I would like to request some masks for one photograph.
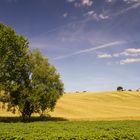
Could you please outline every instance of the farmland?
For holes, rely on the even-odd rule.
[[[44,120],[36,118],[29,123],[22,123],[15,117],[20,115],[18,114],[14,115],[4,110],[0,109],[0,139],[7,139],[28,140],[37,139],[56,140],[60,139],[65,140],[81,140],[108,140],[106,139],[113,140],[120,140],[124,139],[135,140],[140,140],[140,92],[124,92],[114,92],[92,93],[83,93],[65,94],[58,102],[54,111],[49,114],[53,117],[50,119]]]
[[[71,94],[71,93],[63,95],[58,102],[54,111],[49,114],[53,117],[59,117],[64,118],[68,120],[83,120],[87,121],[98,120],[140,120],[140,92],[129,92],[126,91],[122,92],[111,92],[91,93],[90,92],[84,93],[75,93]],[[13,114],[4,110],[0,109],[0,116],[19,116],[19,114]],[[1,105],[0,105],[1,108],[3,106]]]
[[[92,93],[88,93],[90,92],[85,93],[67,94],[66,94],[59,100],[55,109],[53,113],[51,113],[51,115],[57,117],[61,117],[66,118],[70,120],[133,120],[131,119],[136,120],[140,119],[140,92],[129,92],[126,91],[122,92],[112,92]]]
[[[110,122],[104,121],[91,121],[93,122],[85,121],[61,121],[55,122],[50,121],[46,122],[39,122],[25,123],[27,124],[21,123],[0,123],[0,138],[4,140],[6,139],[13,140],[30,140],[35,139],[56,140],[60,139],[65,140],[106,140],[108,139],[113,140],[120,140],[124,139],[135,140],[139,140],[140,138],[140,121],[108,121]]]

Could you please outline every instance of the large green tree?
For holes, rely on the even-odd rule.
[[[57,99],[63,94],[63,84],[60,79],[60,77],[56,70],[54,66],[49,63],[47,58],[43,57],[43,56],[40,51],[36,49],[37,50],[30,51],[29,48],[28,41],[22,36],[18,36],[13,29],[2,24],[0,24],[0,91],[3,91],[3,94],[1,94],[0,99],[3,103],[7,103],[8,105],[8,110],[11,111],[15,112],[16,109],[18,109],[22,115],[23,119],[30,118],[31,114],[35,112],[38,113],[43,114],[46,110],[51,112],[54,108],[56,104]]]
[[[11,28],[6,26],[2,24],[0,24],[0,88],[1,92],[3,89],[4,93],[3,96],[0,98],[2,102],[8,103],[8,110],[10,110],[14,112],[21,99],[23,95],[23,91],[27,88],[30,82],[29,80],[30,70],[28,62],[29,64],[29,58],[28,51],[29,53],[28,41],[22,36],[18,36]]]
[[[63,84],[60,79],[60,75],[57,72],[54,66],[49,63],[47,58],[43,57],[41,53],[38,49],[31,51],[31,57],[30,55],[31,61],[30,59],[31,65],[31,72],[32,70],[31,77],[31,84],[33,91],[33,99],[37,100],[33,103],[35,103],[36,111],[39,113],[43,114],[45,110],[46,111],[52,111],[54,108],[56,104],[57,99],[62,95],[63,91]]]

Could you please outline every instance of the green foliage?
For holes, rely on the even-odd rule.
[[[31,114],[35,112],[42,113],[47,109],[49,111],[53,110],[55,106],[57,100],[63,93],[63,85],[60,79],[59,75],[56,71],[55,67],[51,65],[48,61],[48,59],[43,57],[39,50],[36,50],[30,51],[28,45],[29,44],[27,40],[22,36],[18,36],[10,27],[5,26],[2,24],[0,24],[0,91],[4,91],[4,92],[0,97],[0,101],[5,102],[3,103],[8,103],[8,110],[13,112],[14,113],[17,109],[21,112],[22,116],[24,119],[28,117],[30,118]]]
[[[42,140],[40,139],[51,140],[59,140],[57,139],[66,140],[139,140],[140,138],[140,121],[107,121],[87,122],[78,122],[71,121],[73,122],[63,121],[53,122],[49,121],[51,122],[41,122],[25,123],[27,124],[21,123],[0,123],[0,139],[7,139],[12,140],[10,139],[25,140],[31,140],[35,139]]]
[[[28,62],[29,57],[28,56],[28,42],[23,36],[19,36],[9,27],[5,26],[2,24],[0,24],[0,90],[5,92],[4,97],[3,95],[0,99],[3,102],[8,102],[8,109],[11,110],[11,108],[14,113],[15,109],[15,108],[19,103],[22,98],[24,89],[29,85],[29,71],[30,73]]]
[[[62,95],[63,91],[63,84],[60,79],[60,77],[55,68],[55,67],[48,62],[48,59],[43,57],[38,49],[31,51],[31,67],[32,71],[31,80],[31,84],[33,91],[33,98],[35,105],[36,112],[43,114],[45,110],[46,111],[52,111],[54,108],[56,104],[57,99]]]

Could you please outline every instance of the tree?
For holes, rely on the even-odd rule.
[[[23,119],[30,118],[31,114],[35,112],[38,113],[43,114],[45,110],[52,111],[54,108],[56,104],[57,99],[63,94],[63,84],[60,79],[60,77],[56,70],[54,66],[49,63],[47,58],[43,57],[39,50],[35,50],[31,51],[29,49],[28,41],[22,36],[18,36],[12,29],[2,24],[0,24],[0,90],[5,92],[0,96],[0,100],[4,103],[8,103],[8,110],[14,112],[15,112],[16,108],[20,111],[21,114]]]
[[[47,58],[44,58],[41,53],[38,49],[31,51],[31,63],[32,73],[31,80],[31,84],[33,91],[33,99],[37,100],[33,103],[35,103],[35,108],[36,112],[37,112],[43,115],[44,111],[52,111],[54,108],[56,104],[57,98],[58,100],[61,96],[63,92],[63,84],[60,79],[60,75],[57,72],[54,66],[49,63]]]
[[[123,87],[119,86],[118,88],[117,86],[117,91],[123,91]]]
[[[23,95],[23,91],[28,87],[30,80],[29,82],[29,78],[30,72],[28,62],[29,58],[28,53],[29,48],[28,45],[28,41],[22,36],[18,36],[11,28],[6,26],[2,24],[0,24],[0,91],[2,91],[3,89],[4,93],[3,96],[1,96],[0,100],[5,103],[7,102],[8,104],[8,110],[14,112],[16,107],[18,106],[20,102]]]

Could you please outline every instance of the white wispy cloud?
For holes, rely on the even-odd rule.
[[[122,1],[126,3],[126,4],[130,4],[139,3],[140,1],[140,0],[120,0]],[[117,2],[117,0],[104,0],[108,3],[110,3]]]
[[[66,24],[63,24],[63,25],[57,26],[47,31],[46,34],[52,33],[58,30],[63,29],[68,27],[74,25],[74,24],[85,24],[85,22],[87,22],[87,19],[77,20],[70,22]],[[64,16],[63,14],[62,16]],[[64,13],[65,14],[65,13]],[[66,16],[66,15],[65,15]],[[67,16],[68,16],[68,15]]]
[[[140,58],[126,58],[128,59],[124,59],[120,61],[120,64],[123,65],[133,63],[140,62]]]
[[[133,63],[138,62],[140,62],[140,57],[139,59],[140,53],[140,49],[133,48],[130,48],[126,49],[123,51],[119,53],[109,54],[110,53],[98,54],[97,57],[100,58],[114,58],[112,57],[116,58],[120,58],[122,60],[117,61],[116,64],[121,64],[121,65]],[[122,56],[124,58],[125,56],[125,59],[122,59]]]
[[[140,6],[140,0],[122,0],[128,4],[131,2],[131,5],[127,8],[121,10],[114,15],[116,16],[121,15],[128,12],[129,11],[133,9],[139,8]]]
[[[83,15],[86,17],[91,18],[97,20],[98,20],[98,16],[96,12],[95,14],[95,11],[91,10],[92,11],[89,11]]]
[[[129,4],[131,3],[138,2],[140,1],[138,0],[122,0],[125,2]]]
[[[126,52],[133,53],[140,53],[140,49],[133,48],[129,48],[125,50]]]
[[[106,11],[107,12],[103,11],[99,13],[99,14],[92,10],[89,11],[82,15],[86,16],[85,17],[84,19],[80,20],[74,21],[70,23],[55,27],[47,31],[46,34],[48,34],[56,31],[62,28],[62,29],[66,27],[72,26],[74,24],[84,24],[84,25],[91,20],[97,20],[95,21],[104,20],[110,19],[114,16],[117,16],[122,14],[134,8],[136,8],[140,6],[140,0],[131,0],[129,1],[133,1],[134,4],[133,4],[127,8],[120,11],[112,15],[110,14]],[[91,6],[94,2],[94,0],[66,0],[67,2],[77,4],[80,6]],[[66,13],[63,13],[62,15],[65,19],[68,15],[67,11]],[[115,0],[107,0],[105,1],[112,2],[117,1]],[[18,1],[16,0],[8,0],[11,1]],[[127,1],[129,0],[125,0]]]
[[[88,12],[84,14],[84,16],[89,18],[92,19],[96,20],[97,21],[102,20],[109,19],[109,16],[104,14],[104,13],[97,14],[95,11],[91,10],[92,11],[88,11]]]
[[[116,41],[114,42],[113,42],[101,45],[91,48],[77,51],[73,53],[65,55],[59,56],[55,58],[54,59],[54,60],[58,60],[66,58],[73,56],[82,54],[91,52],[97,50],[110,47],[121,45],[127,43],[124,41]]]
[[[93,2],[93,0],[66,0],[67,2],[74,3],[75,8],[76,7],[87,6],[89,6],[87,7],[92,6]]]
[[[93,4],[93,0],[81,0],[81,4],[87,6],[91,6]]]
[[[126,49],[123,51],[119,53],[115,53],[111,55],[114,57],[120,57],[124,56],[125,57],[131,56],[132,57],[136,57],[140,56],[140,49],[133,48],[130,48]]]
[[[115,1],[116,0],[104,0],[108,3],[111,3]]]
[[[100,54],[96,56],[99,58],[103,58],[101,59],[107,58],[111,58],[113,56],[110,54]]]
[[[105,15],[102,13],[100,14],[99,15],[99,19],[103,19],[103,20],[111,18],[107,15]]]
[[[116,12],[113,14],[111,13],[112,16],[110,17],[113,17],[121,15],[126,13],[131,10],[136,9],[140,7],[140,0],[120,0],[128,5],[126,5],[127,7],[128,8],[125,7],[121,9],[118,10],[118,12]],[[117,0],[105,0],[106,2],[112,4],[116,4]]]
[[[64,18],[68,17],[68,13],[66,12],[62,15]]]
[[[71,2],[69,3],[76,1],[74,0],[67,0],[67,2]]]

